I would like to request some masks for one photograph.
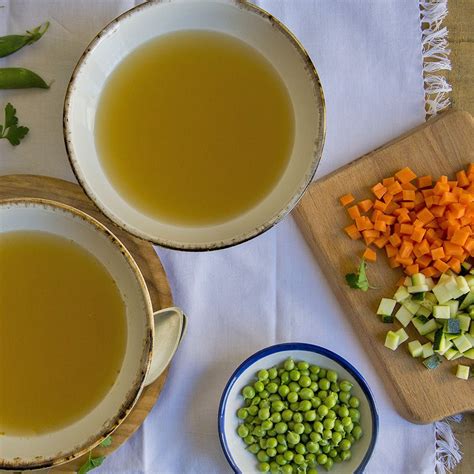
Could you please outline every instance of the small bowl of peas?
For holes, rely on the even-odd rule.
[[[350,363],[330,350],[315,345],[303,343],[285,343],[266,348],[252,355],[237,368],[228,381],[221,398],[218,415],[218,428],[221,445],[229,464],[236,473],[254,473],[263,472],[289,474],[315,474],[323,469],[338,474],[362,473],[372,454],[378,433],[378,416],[373,397],[364,378]]]

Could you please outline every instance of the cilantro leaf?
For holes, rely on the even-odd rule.
[[[26,136],[29,131],[28,127],[18,125],[18,119],[16,116],[16,109],[9,102],[5,107],[5,121],[4,126],[0,125],[0,139],[7,139],[11,145],[15,146],[19,145],[21,140]]]
[[[362,259],[357,272],[353,273],[349,273],[345,275],[346,281],[349,286],[354,289],[359,289],[363,291],[368,291],[369,287],[369,283],[366,274],[366,262]]]
[[[103,440],[100,444],[101,447],[109,447],[112,443],[112,438],[113,437],[109,436]]]
[[[81,466],[77,472],[77,474],[85,474],[90,471],[98,467],[104,462],[105,458],[105,456],[94,457],[93,459],[89,453],[89,457],[87,461]]]

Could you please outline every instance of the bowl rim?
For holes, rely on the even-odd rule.
[[[81,171],[72,141],[69,119],[72,100],[76,87],[76,78],[102,38],[112,35],[118,24],[129,17],[145,9],[159,7],[163,4],[173,3],[173,0],[157,0],[140,4],[126,11],[111,21],[97,33],[87,46],[75,65],[66,89],[63,107],[63,136],[67,156],[73,172],[79,184],[87,195],[101,211],[115,224],[131,234],[149,242],[168,249],[194,252],[219,250],[235,246],[248,241],[264,233],[272,228],[291,212],[298,203],[313,180],[322,157],[326,137],[327,119],[326,102],[319,74],[309,54],[299,40],[286,25],[266,10],[244,0],[208,0],[217,4],[227,4],[258,15],[282,33],[293,46],[307,69],[316,94],[319,98],[317,106],[320,118],[316,141],[312,153],[310,168],[301,179],[298,188],[279,211],[267,218],[265,222],[254,227],[250,230],[225,239],[198,243],[180,242],[151,235],[125,222],[98,199]]]
[[[143,274],[129,251],[117,236],[103,224],[95,218],[83,211],[73,206],[50,199],[32,197],[0,198],[0,209],[19,208],[49,209],[53,212],[63,212],[81,220],[104,236],[118,249],[133,273],[141,289],[146,307],[148,328],[143,347],[145,357],[141,369],[137,371],[138,377],[129,390],[121,405],[111,419],[110,423],[68,452],[61,452],[46,458],[41,457],[25,462],[20,459],[14,459],[11,463],[0,457],[0,471],[31,471],[56,467],[75,460],[91,451],[98,446],[118,428],[127,417],[134,407],[142,393],[144,386],[145,378],[151,364],[153,347],[154,330],[153,307]],[[74,426],[73,422],[65,427]]]
[[[220,443],[225,456],[229,464],[235,473],[242,473],[235,462],[228,446],[224,425],[225,411],[229,394],[231,389],[246,369],[264,357],[275,353],[293,351],[307,351],[325,356],[339,364],[353,376],[361,388],[367,400],[371,414],[372,420],[372,433],[370,442],[366,452],[359,466],[355,469],[354,474],[362,473],[371,457],[374,449],[378,434],[379,422],[378,414],[373,395],[366,381],[360,372],[349,362],[341,356],[330,350],[320,346],[308,343],[288,342],[270,346],[260,350],[250,356],[241,363],[233,373],[229,379],[223,391],[219,405],[218,414],[218,430]]]

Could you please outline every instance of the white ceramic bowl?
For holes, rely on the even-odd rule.
[[[2,433],[0,437],[0,469],[16,471],[45,468],[69,461],[83,454],[98,444],[118,427],[132,409],[145,385],[152,382],[159,374],[156,369],[150,375],[150,364],[162,365],[169,363],[169,354],[174,352],[177,342],[164,339],[155,340],[155,322],[163,336],[169,325],[179,325],[174,329],[181,334],[184,316],[178,309],[163,310],[154,314],[149,294],[141,272],[129,252],[113,234],[100,223],[88,215],[69,206],[47,200],[26,198],[0,201],[0,233],[22,230],[37,230],[55,234],[74,241],[94,255],[106,268],[116,283],[126,307],[127,340],[124,358],[120,372],[113,386],[97,406],[81,419],[59,430],[31,436],[15,436]],[[73,300],[70,304],[80,304]]]
[[[166,247],[184,250],[209,250],[231,246],[252,238],[273,226],[293,208],[313,178],[321,156],[325,134],[325,108],[323,94],[317,73],[307,53],[289,30],[270,14],[252,4],[236,0],[169,0],[144,3],[120,16],[103,29],[88,47],[76,66],[68,87],[64,108],[64,135],[69,158],[76,176],[88,195],[105,214],[118,225],[135,235]],[[95,113],[101,93],[108,78],[116,66],[135,49],[151,39],[174,31],[187,29],[215,30],[239,38],[259,51],[272,63],[286,85],[292,102],[295,116],[295,140],[288,166],[275,188],[256,206],[242,215],[220,224],[201,227],[181,226],[158,221],[132,207],[113,187],[101,166],[94,140]]]
[[[364,433],[361,439],[351,447],[352,455],[350,460],[339,464],[335,463],[331,472],[335,474],[345,474],[362,473],[374,449],[378,431],[378,417],[373,397],[367,384],[361,374],[350,363],[330,350],[314,345],[302,343],[286,343],[272,346],[264,349],[251,356],[240,365],[232,375],[225,388],[220,403],[218,417],[218,428],[221,445],[225,455],[233,470],[237,473],[249,474],[258,472],[257,467],[258,462],[253,454],[246,450],[246,445],[236,432],[240,420],[236,417],[236,412],[243,405],[242,388],[256,380],[256,374],[260,369],[264,369],[281,364],[287,357],[292,357],[295,361],[303,360],[321,367],[337,371],[341,379],[349,380],[353,385],[353,394],[359,398],[360,404],[361,419],[360,423]]]

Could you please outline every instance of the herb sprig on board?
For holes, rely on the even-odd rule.
[[[7,139],[11,145],[15,146],[19,145],[21,140],[27,135],[29,131],[28,127],[18,125],[18,119],[16,115],[16,110],[10,102],[5,107],[4,125],[0,124],[0,139]]]
[[[92,451],[90,451],[87,459],[85,463],[81,466],[77,472],[77,474],[85,474],[94,469],[98,467],[103,463],[107,456],[103,456],[92,457]],[[101,442],[99,446],[104,447],[109,447],[112,443],[112,438],[113,437],[109,436]]]

